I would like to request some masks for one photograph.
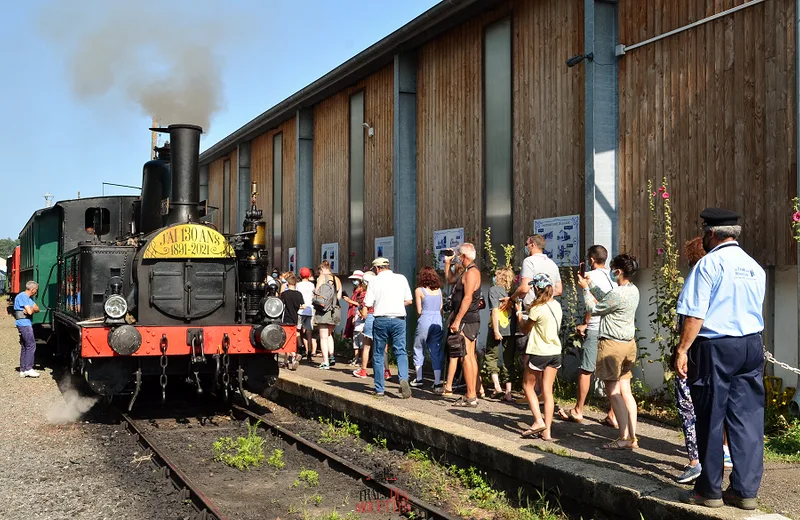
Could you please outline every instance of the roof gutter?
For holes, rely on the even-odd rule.
[[[298,109],[313,105],[345,87],[354,83],[392,61],[394,55],[398,52],[413,48],[450,29],[476,13],[490,8],[499,0],[444,0],[402,27],[366,49],[319,79],[277,104],[209,148],[200,155],[200,164],[205,165],[234,150],[239,143],[249,140],[293,117]]]

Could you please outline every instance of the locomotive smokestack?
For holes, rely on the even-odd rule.
[[[169,225],[188,221],[199,222],[199,158],[201,127],[195,125],[177,124],[168,126],[170,137],[171,186],[170,208],[167,223]]]

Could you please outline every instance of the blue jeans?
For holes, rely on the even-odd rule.
[[[392,347],[397,361],[399,380],[408,380],[408,360],[406,350],[406,321],[402,319],[386,317],[375,317],[373,327],[374,346],[373,351],[373,364],[375,392],[384,393],[384,352],[388,339],[391,338]]]

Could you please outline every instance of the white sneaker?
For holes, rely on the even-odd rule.
[[[40,375],[39,373],[32,369],[29,370],[25,372],[24,373],[24,377],[38,378]]]

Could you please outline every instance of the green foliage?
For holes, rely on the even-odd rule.
[[[307,470],[303,469],[299,474],[299,479],[307,483],[311,487],[316,487],[319,483],[319,472],[312,470]]]
[[[214,455],[214,460],[218,462],[222,462],[227,465],[242,470],[248,469],[252,466],[259,466],[263,463],[265,456],[263,451],[264,439],[260,437],[257,433],[259,422],[254,425],[248,424],[248,433],[246,437],[238,437],[235,441],[229,437],[223,437],[213,443]]]
[[[488,503],[504,496],[502,492],[495,491],[480,471],[471,466],[467,469],[459,468],[453,465],[449,468],[448,473],[458,478],[463,486],[470,490],[469,499],[474,502],[479,506],[484,506]]]
[[[800,199],[796,197],[793,200],[793,212],[791,226],[794,239],[798,242],[800,242]]]
[[[409,451],[406,455],[407,458],[414,461],[421,462],[429,460],[429,455],[428,451],[424,451],[416,448]]]
[[[677,310],[677,303],[684,281],[679,269],[679,253],[672,221],[672,211],[666,178],[656,192],[652,182],[648,180],[648,192],[653,195],[650,198],[650,209],[653,219],[651,234],[653,247],[657,253],[654,262],[653,279],[654,293],[649,300],[657,309],[650,315],[650,322],[653,335],[652,341],[658,346],[660,354],[658,359],[664,371],[664,380],[668,381],[673,375],[670,363],[672,353],[678,346],[680,339],[680,331]],[[648,363],[654,362],[648,359]]]
[[[322,496],[318,494],[316,494],[311,497],[311,501],[314,502],[315,505],[318,506],[321,504],[322,500]]]
[[[515,247],[513,244],[501,244],[500,246],[503,250],[505,262],[505,266],[510,269],[514,270],[513,266]]]
[[[283,458],[284,451],[280,449],[275,449],[272,454],[267,461],[267,464],[277,469],[284,469],[285,465]]]
[[[373,438],[374,445],[381,449],[386,450],[387,448],[387,439],[384,437],[380,435],[376,436],[378,437]]]
[[[346,413],[343,420],[332,420],[327,418],[319,417],[319,422],[326,427],[320,438],[320,442],[327,443],[337,443],[347,438],[352,437],[356,438],[360,436],[360,430],[358,424],[349,421]]]
[[[583,317],[584,313],[581,309],[578,293],[578,287],[576,281],[577,271],[571,267],[561,268],[562,286],[562,291],[561,302],[563,314],[559,336],[562,344],[562,352],[565,356],[572,347],[578,348],[582,348],[582,343],[577,334],[577,327],[579,323],[583,323]]]
[[[496,253],[491,240],[491,229],[490,227],[484,230],[485,237],[484,246],[485,255],[486,257],[485,266],[489,273],[494,273],[498,266]]]
[[[787,462],[800,462],[800,420],[795,420],[787,424],[787,428],[779,434],[769,437],[765,443],[765,447],[767,458],[775,460],[781,460]]]
[[[14,250],[19,244],[19,239],[14,239],[10,238],[6,238],[0,239],[0,258],[6,258],[12,254]]]

